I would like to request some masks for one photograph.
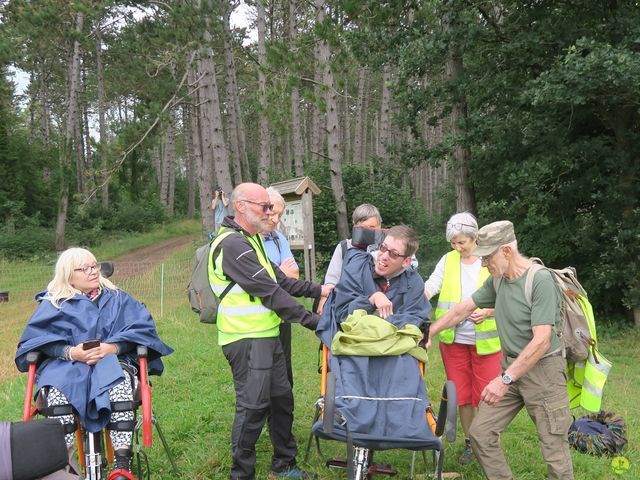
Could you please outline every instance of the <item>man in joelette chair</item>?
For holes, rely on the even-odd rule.
[[[412,265],[412,257],[419,245],[416,233],[411,227],[400,225],[391,228],[373,256],[364,249],[354,248],[348,251],[340,281],[328,300],[316,332],[322,342],[331,349],[330,368],[336,375],[336,408],[347,421],[347,426],[355,439],[360,435],[372,440],[386,440],[401,439],[418,442],[429,436],[424,412],[427,404],[426,392],[416,359],[426,360],[426,352],[417,346],[417,342],[422,336],[421,330],[428,318],[430,306],[423,293],[424,282]]]

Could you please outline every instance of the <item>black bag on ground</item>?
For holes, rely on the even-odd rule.
[[[62,469],[68,465],[69,459],[65,441],[63,424],[57,419],[39,419],[30,421],[10,423],[0,422],[0,480],[29,480],[42,477]]]

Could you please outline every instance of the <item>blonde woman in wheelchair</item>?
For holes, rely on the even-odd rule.
[[[164,368],[160,356],[171,354],[173,350],[161,341],[150,313],[142,304],[117,287],[100,273],[100,265],[90,251],[80,248],[70,248],[61,254],[56,264],[54,276],[45,291],[35,296],[39,303],[19,342],[15,360],[19,370],[27,371],[29,365],[28,354],[37,350],[41,354],[36,377],[39,395],[36,405],[42,415],[58,418],[65,427],[67,446],[71,449],[74,443],[75,419],[77,415],[81,426],[88,433],[100,432],[107,427],[114,454],[114,464],[109,480],[132,479],[132,444],[135,421],[135,405],[134,393],[137,383],[136,347],[141,346],[148,348],[149,373],[160,374]]]

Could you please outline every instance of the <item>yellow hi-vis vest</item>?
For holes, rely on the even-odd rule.
[[[218,310],[217,318],[218,344],[222,346],[246,338],[264,338],[275,337],[279,335],[279,325],[281,321],[275,312],[263,305],[261,299],[250,295],[239,285],[235,284],[221,301]],[[222,267],[224,249],[220,249],[219,255],[212,262],[214,250],[212,247],[209,254],[208,272],[210,285],[214,293],[219,297],[231,282],[224,274]],[[255,252],[260,263],[268,273],[275,283],[276,276],[265,250],[261,235],[247,236],[241,232],[237,232],[249,242]],[[228,228],[224,227],[218,231],[218,237]]]
[[[461,271],[461,257],[459,252],[453,250],[446,255],[443,282],[434,316],[436,320],[441,317],[462,300]],[[479,355],[485,355],[497,352],[501,349],[500,341],[498,336],[495,318],[489,317],[479,324],[474,324],[476,340],[476,350]],[[439,334],[439,340],[446,344],[450,344],[454,342],[455,338],[455,328],[442,330]],[[477,286],[480,287],[489,275],[488,271],[485,267],[481,267],[480,273]]]
[[[567,363],[567,373],[568,381],[567,385],[571,409],[581,406],[590,412],[599,412],[601,408],[603,389],[612,365],[596,348],[597,344],[595,321],[591,304],[581,296],[576,297],[586,317],[592,342],[588,357],[585,361]]]

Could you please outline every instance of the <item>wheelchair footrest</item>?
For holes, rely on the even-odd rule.
[[[397,473],[395,469],[391,465],[375,462],[368,466],[368,475],[382,475],[395,476]],[[326,466],[330,468],[334,468],[347,469],[347,462],[346,458],[340,457],[334,457],[326,461]]]

